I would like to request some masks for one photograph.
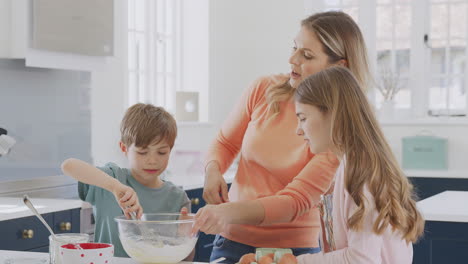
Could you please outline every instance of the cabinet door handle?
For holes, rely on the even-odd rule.
[[[25,239],[32,239],[34,236],[34,231],[31,229],[27,229],[29,230],[23,230],[22,234],[22,238]]]
[[[194,205],[199,205],[200,201],[200,199],[198,198],[191,198],[191,204]]]
[[[60,225],[60,230],[63,231],[70,231],[71,229],[71,223],[69,222],[61,222]]]

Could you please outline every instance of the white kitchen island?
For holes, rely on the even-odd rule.
[[[24,259],[33,260],[37,260],[37,263],[38,264],[49,264],[49,254],[47,253],[30,252],[18,251],[12,251],[0,250],[0,263],[3,264],[6,260],[10,259],[17,260]],[[129,258],[123,258],[113,257],[111,264],[139,264],[139,263]],[[180,262],[189,264],[194,263],[203,263],[201,262]],[[15,262],[13,263],[21,264],[21,262]],[[28,262],[26,263],[37,264],[32,262]]]
[[[468,223],[468,191],[446,191],[423,200],[417,203],[418,207],[423,214],[426,221],[432,221],[455,222]]]
[[[468,263],[468,191],[444,191],[421,201],[417,203],[417,207],[421,212],[426,220],[424,236],[418,242],[413,245],[414,253],[413,264],[459,264],[464,264]]]

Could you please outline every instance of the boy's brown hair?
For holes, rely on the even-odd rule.
[[[151,144],[160,142],[164,140],[168,143],[172,150],[177,134],[177,127],[176,122],[172,115],[165,110],[164,108],[155,106],[151,104],[138,103],[128,108],[122,120],[120,129],[121,133],[121,140],[125,145],[129,146],[133,144],[138,147],[146,147]]]

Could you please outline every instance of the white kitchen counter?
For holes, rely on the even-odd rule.
[[[49,199],[37,198],[29,197],[33,204],[40,214],[42,214],[60,211],[85,207],[89,205],[80,200],[68,199]],[[23,202],[23,197],[0,197],[0,221],[8,220],[18,218],[32,216],[33,214],[29,209]]]
[[[417,206],[421,211],[427,221],[461,222],[468,223],[468,191],[445,191],[438,194],[418,202]]]
[[[48,263],[49,258],[49,254],[47,253],[28,252],[20,251],[10,251],[0,250],[0,263],[4,263],[7,259],[13,259],[18,260],[22,258],[33,259],[38,260],[37,264],[44,263]],[[120,258],[114,257],[112,260],[111,264],[138,264],[138,262],[128,258]],[[180,262],[189,264],[194,263],[202,263],[200,262]],[[17,263],[20,264],[21,262]]]

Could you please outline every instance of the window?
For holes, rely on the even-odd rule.
[[[399,90],[396,94],[394,99],[397,108],[410,108],[411,104],[411,91],[408,87],[410,74],[411,34],[411,5],[409,1],[378,0],[376,7],[376,41],[377,63],[376,77],[377,85],[381,86],[384,83],[395,86],[395,90]],[[376,103],[380,106],[385,97],[380,93],[376,93]]]
[[[467,76],[465,68],[466,60],[467,32],[467,7],[468,5],[466,1],[449,1],[433,0],[429,2],[430,18],[430,33],[426,38],[427,45],[430,50],[430,72],[429,109],[432,113],[439,114],[466,114],[467,95],[466,90]]]
[[[468,17],[468,2],[464,0],[422,0],[416,1],[400,0],[305,0],[305,6],[313,12],[317,12],[325,10],[341,10],[351,15],[359,25],[366,39],[374,74],[377,84],[389,79],[399,90],[394,99],[398,113],[407,115],[411,113],[416,117],[425,117],[429,115],[466,115],[468,98],[466,90],[468,83],[468,70],[466,66],[467,57]],[[384,99],[381,93],[376,92],[373,99],[377,107],[380,107]]]
[[[175,94],[180,86],[180,76],[176,75],[180,72],[180,4],[180,0],[128,0],[128,101],[129,105],[139,102],[151,103],[155,105],[164,106],[169,112],[175,112]]]

